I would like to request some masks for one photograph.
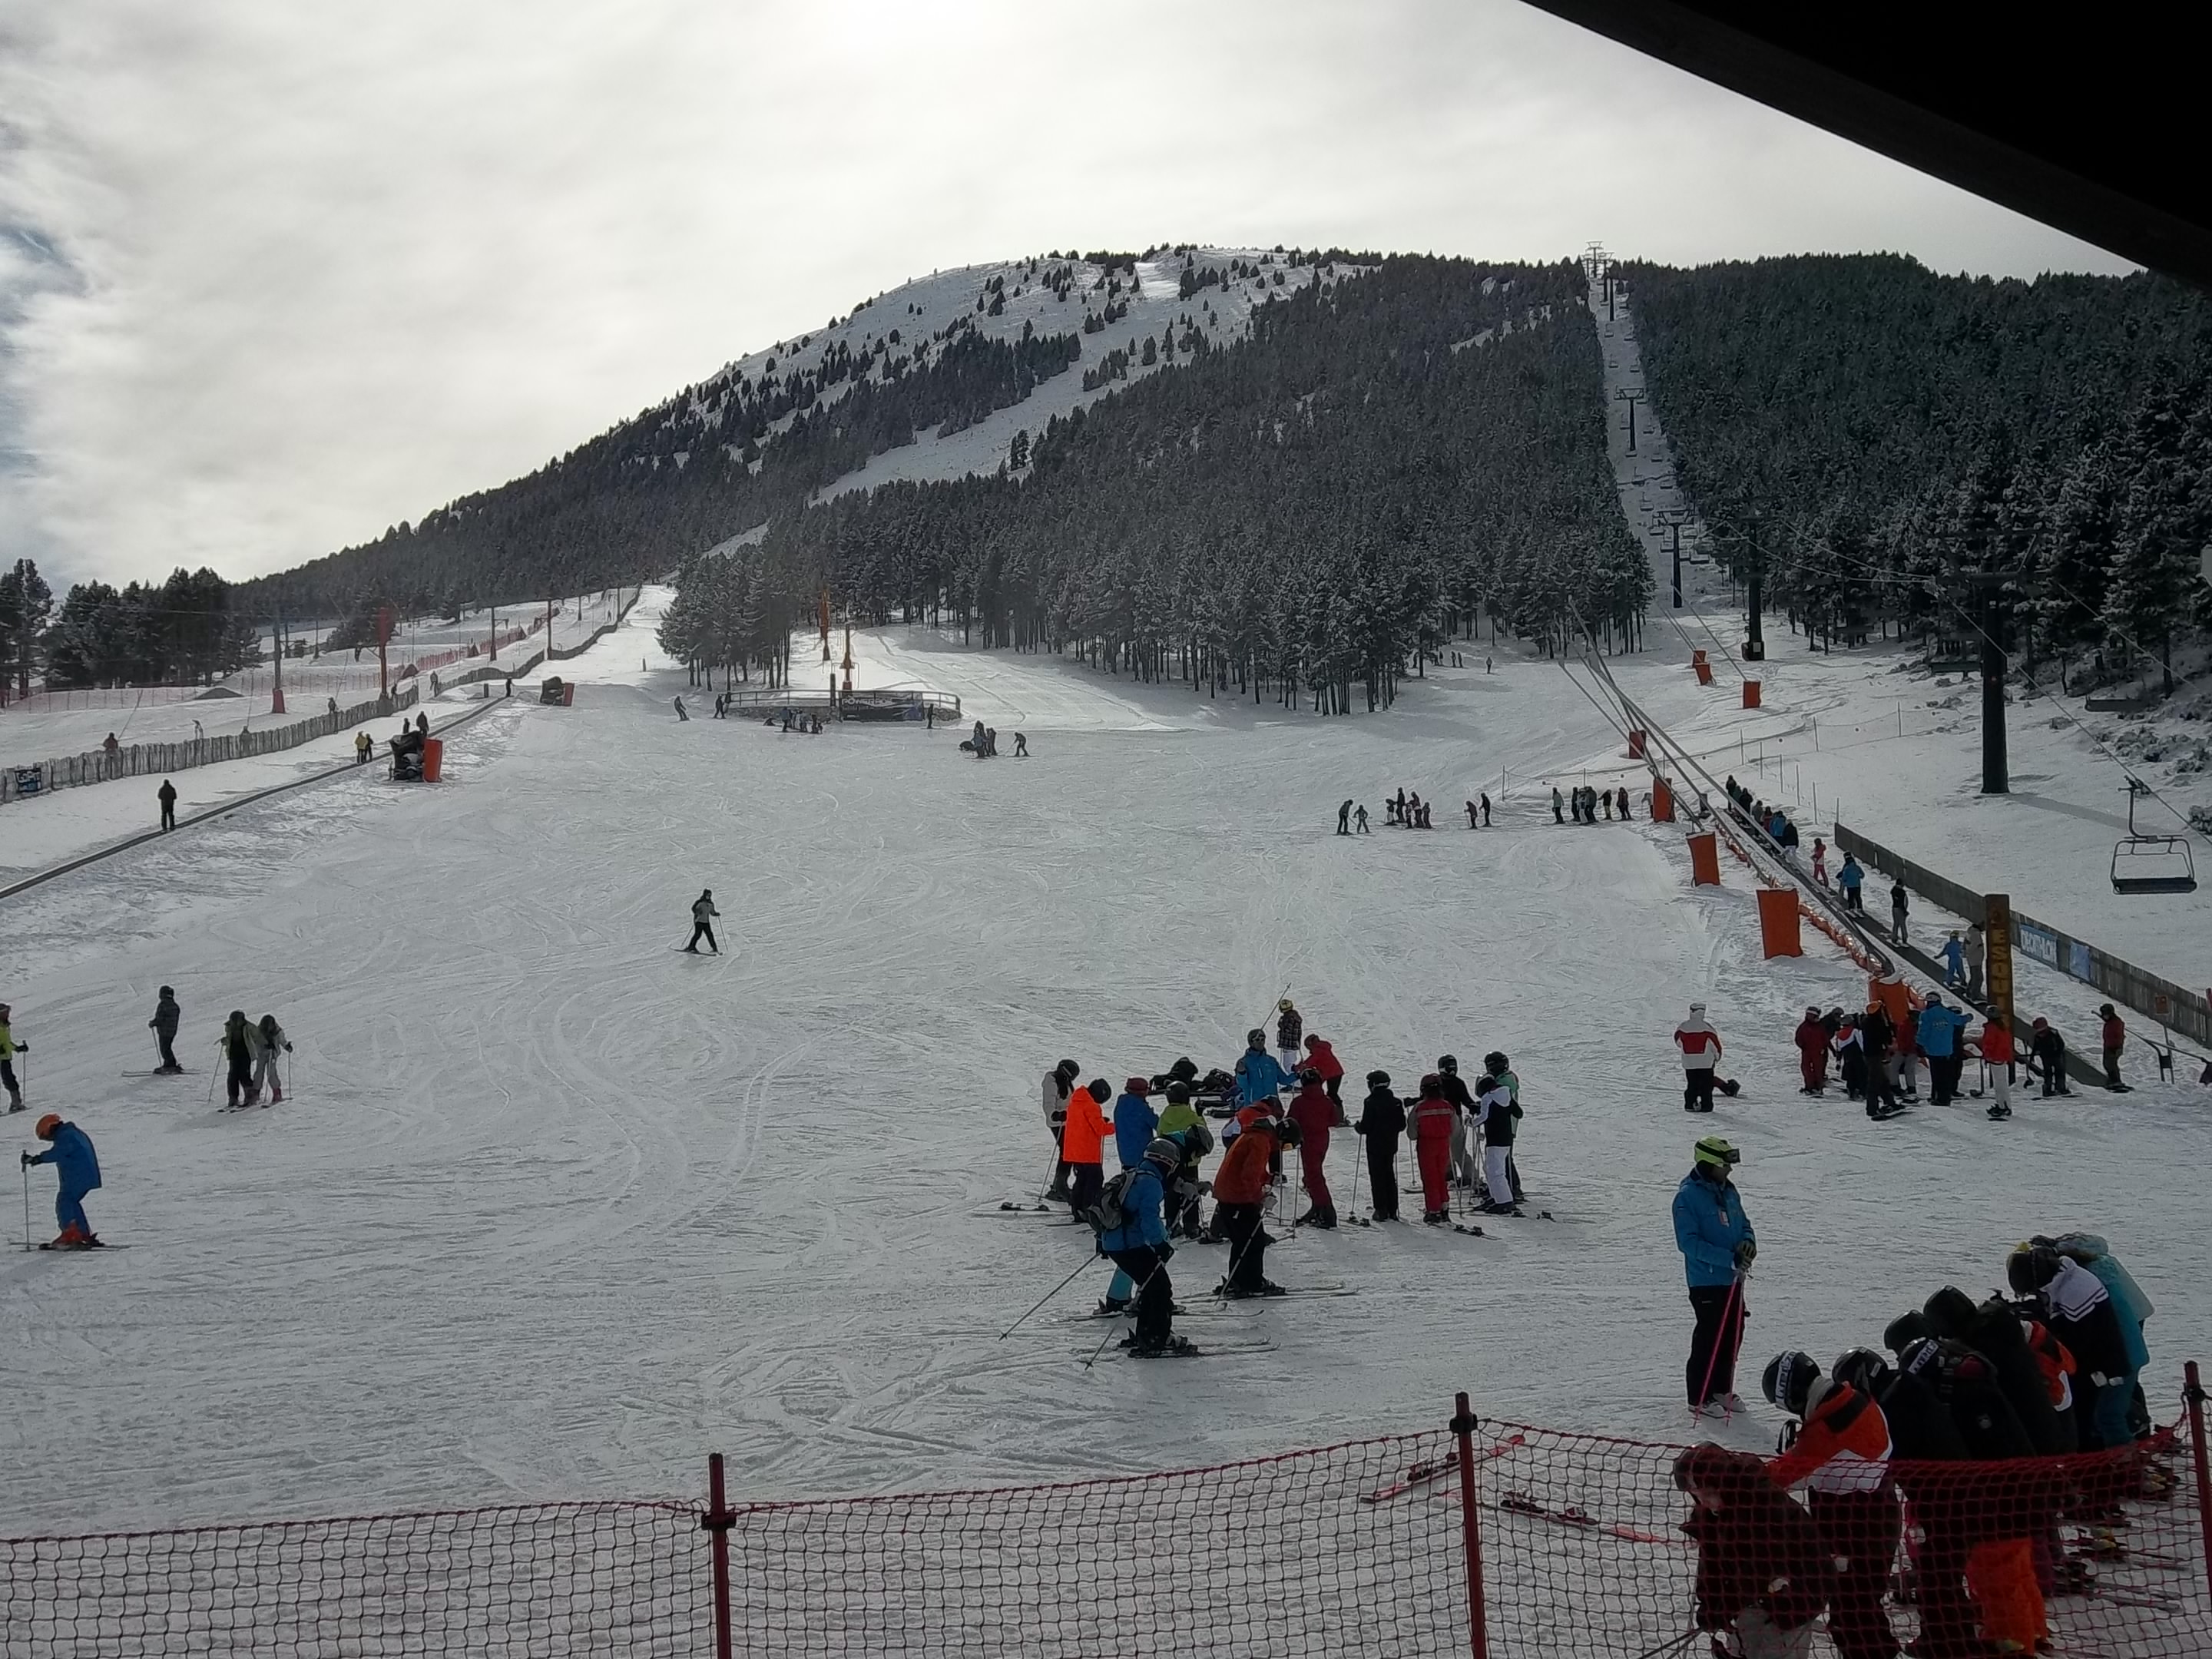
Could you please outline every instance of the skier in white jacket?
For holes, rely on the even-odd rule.
[[[1705,1004],[1692,1003],[1687,1018],[1674,1030],[1674,1040],[1680,1054],[1686,1076],[1684,1103],[1686,1112],[1712,1112],[1715,1067],[1723,1048],[1719,1036],[1705,1018]]]

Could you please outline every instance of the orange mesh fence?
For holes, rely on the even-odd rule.
[[[1021,1488],[701,1508],[682,1504],[559,1504],[91,1536],[0,1540],[0,1659],[135,1659],[137,1655],[343,1656],[1213,1656],[1644,1659],[1749,1651],[1841,1659],[1983,1659],[2013,1644],[2092,1659],[2195,1659],[2212,1654],[2212,1624],[2193,1431],[2186,1422],[2123,1452],[2006,1462],[1902,1463],[1809,1495],[1785,1494],[1752,1453],[1658,1445],[1500,1423],[1351,1443],[1215,1468]],[[1475,1647],[1467,1558],[1479,1534],[1483,1647]]]

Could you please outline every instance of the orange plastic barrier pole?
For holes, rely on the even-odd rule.
[[[430,737],[425,740],[422,751],[422,781],[434,783],[440,781],[442,766],[442,739]]]
[[[1702,885],[1721,885],[1716,835],[1711,830],[1689,836],[1686,839],[1691,856],[1693,884]]]
[[[1767,957],[1802,955],[1798,894],[1795,888],[1761,887],[1757,895],[1764,955]]]

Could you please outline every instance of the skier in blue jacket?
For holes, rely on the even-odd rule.
[[[1124,1170],[1137,1168],[1158,1132],[1158,1116],[1148,1103],[1149,1084],[1145,1079],[1132,1077],[1127,1080],[1124,1091],[1115,1102],[1113,1123],[1118,1157]],[[1118,1268],[1097,1310],[1103,1315],[1118,1314],[1127,1307],[1135,1292],[1134,1283],[1127,1273]]]
[[[1972,1020],[1963,1011],[1946,1006],[1939,994],[1931,994],[1918,1016],[1916,1027],[1917,1042],[1929,1064],[1931,1090],[1930,1104],[1942,1104],[1955,1098],[1963,1063],[1959,1036]]]
[[[1122,1198],[1123,1224],[1101,1233],[1098,1247],[1137,1287],[1136,1330],[1125,1344],[1135,1358],[1158,1358],[1190,1351],[1191,1344],[1172,1334],[1173,1290],[1166,1264],[1175,1251],[1166,1234],[1162,1212],[1165,1182],[1171,1178],[1183,1158],[1182,1146],[1170,1138],[1153,1139],[1135,1162]]]
[[[41,1117],[33,1129],[39,1139],[52,1143],[47,1150],[35,1155],[26,1152],[20,1157],[22,1167],[52,1163],[59,1176],[55,1211],[61,1232],[49,1248],[98,1248],[104,1243],[93,1233],[81,1200],[102,1184],[94,1145],[82,1129],[51,1113]]]
[[[1691,1353],[1686,1366],[1686,1398],[1692,1413],[1715,1416],[1728,1414],[1740,1404],[1733,1391],[1734,1370],[1746,1316],[1741,1279],[1756,1254],[1755,1237],[1729,1173],[1741,1155],[1725,1138],[1709,1135],[1695,1144],[1692,1170],[1681,1182],[1672,1206],[1677,1245],[1684,1256],[1689,1295],[1697,1319]]]
[[[1257,1027],[1248,1032],[1248,1048],[1237,1063],[1234,1070],[1240,1106],[1249,1106],[1273,1097],[1293,1081],[1266,1048],[1266,1033]]]

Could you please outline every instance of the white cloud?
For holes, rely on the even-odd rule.
[[[531,467],[749,349],[808,328],[915,273],[1059,246],[1138,247],[1170,239],[1559,258],[1599,236],[1618,251],[1680,263],[1807,249],[1903,249],[1943,270],[2126,269],[2124,263],[1508,0],[1224,0],[1085,6],[870,0],[435,0],[345,7],[303,0],[15,0],[0,44],[0,533],[70,575],[156,576],[179,562],[249,574],[316,556]],[[4,238],[10,226],[52,246],[50,261]]]

